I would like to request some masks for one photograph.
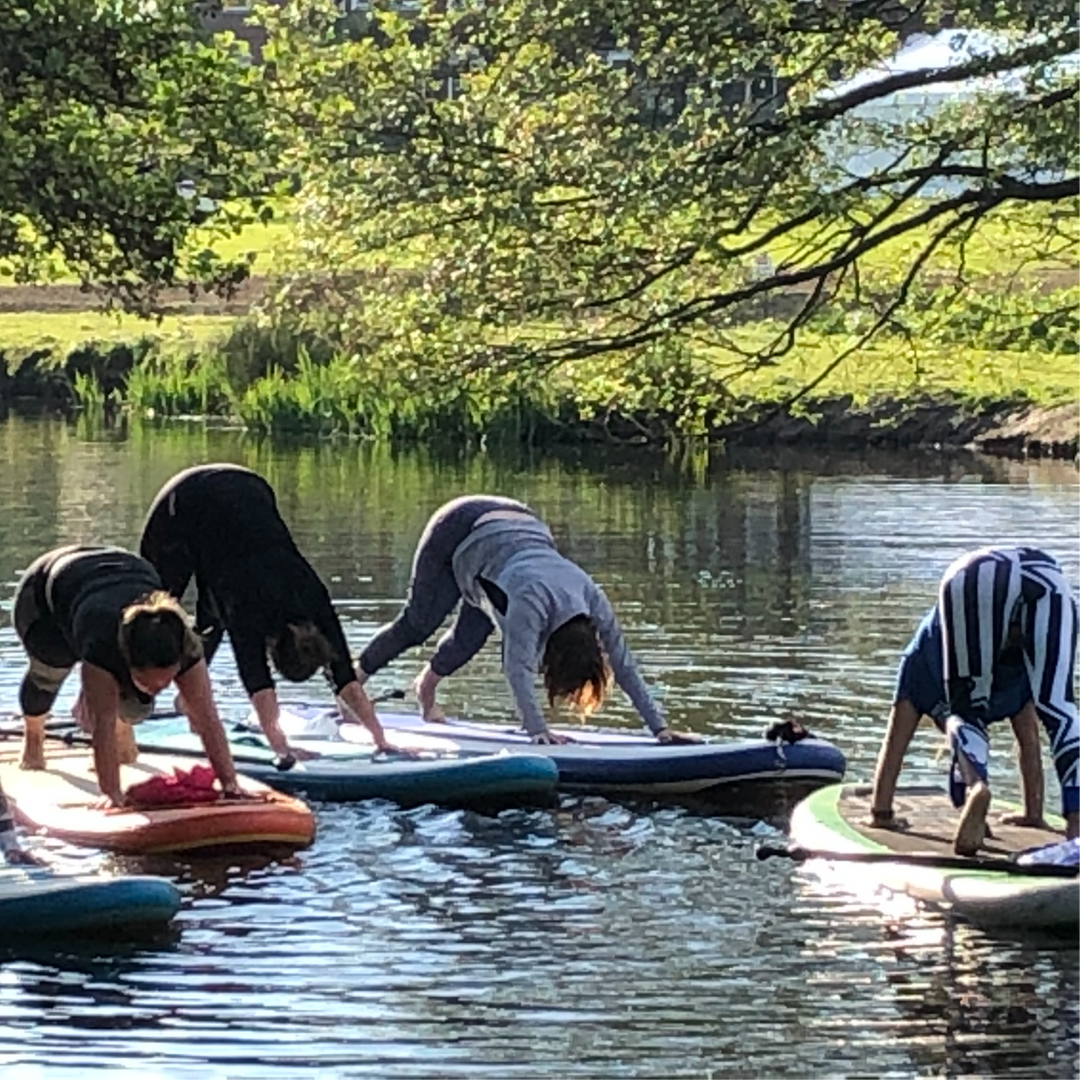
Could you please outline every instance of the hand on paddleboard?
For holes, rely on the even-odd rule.
[[[414,759],[420,757],[420,750],[413,748],[405,748],[394,745],[389,742],[377,748],[376,753],[380,753],[389,756],[394,756],[403,757],[409,759]]]
[[[262,801],[263,797],[260,793],[244,791],[242,788],[230,786],[222,789],[222,797],[227,800],[232,801]]]
[[[555,745],[568,744],[574,741],[571,737],[558,733],[547,730],[531,736],[531,743],[542,745]]]
[[[1018,812],[1005,814],[1001,816],[1000,820],[1002,824],[1024,827],[1028,827],[1048,831],[1053,831],[1052,828],[1043,817],[1036,817]]]
[[[656,735],[657,742],[668,745],[690,745],[703,743],[703,737],[695,733],[681,732],[677,732],[667,728],[663,728]]]

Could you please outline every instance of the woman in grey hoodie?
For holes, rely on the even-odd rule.
[[[437,684],[477,654],[498,622],[502,631],[503,667],[523,726],[536,743],[564,741],[549,731],[534,686],[534,674],[541,673],[550,704],[562,699],[588,714],[603,702],[611,677],[628,695],[646,724],[661,743],[687,739],[670,731],[639,672],[606,595],[584,570],[558,552],[550,530],[526,505],[507,498],[477,495],[461,497],[442,506],[430,519],[416,549],[406,604],[394,622],[380,630],[358,659],[362,682],[409,648],[426,642],[461,600],[458,615],[414,685],[425,719],[442,719],[434,698]]]

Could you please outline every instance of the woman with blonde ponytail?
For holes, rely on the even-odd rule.
[[[151,564],[131,552],[115,547],[67,546],[45,553],[29,567],[18,585],[14,601],[14,627],[28,655],[28,668],[19,691],[25,727],[21,766],[26,769],[44,769],[45,722],[66,676],[79,663],[82,688],[74,712],[92,737],[97,781],[107,805],[121,806],[119,732],[126,733],[127,761],[133,760],[134,744],[128,725],[146,717],[152,709],[155,695],[174,682],[186,703],[190,726],[200,737],[225,795],[240,794],[228,742],[216,710],[200,641],[182,607],[162,590],[160,579]]]

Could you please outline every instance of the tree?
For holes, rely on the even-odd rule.
[[[722,346],[746,367],[776,362],[805,329],[839,318],[854,346],[883,331],[903,335],[905,312],[940,318],[977,300],[987,287],[1011,299],[1012,326],[1073,318],[1075,298],[1063,307],[1052,269],[1074,271],[1077,200],[1077,10],[1074,2],[897,0],[548,0],[474,0],[424,5],[414,21],[378,0],[365,33],[343,38],[333,7],[269,15],[273,114],[291,134],[290,166],[304,177],[303,269],[292,274],[287,298],[331,313],[335,332],[368,356],[389,347],[439,371],[537,370],[601,354],[630,354],[661,345]],[[913,27],[936,28],[944,21],[965,29],[944,65],[847,82],[896,53]],[[975,268],[970,253],[1007,231],[1013,250]],[[896,105],[935,86],[965,88],[927,108]]]
[[[62,272],[103,288],[114,299],[133,307],[151,303],[157,288],[187,280],[224,289],[242,279],[246,271],[186,242],[196,227],[205,223],[208,234],[235,229],[244,218],[243,204],[226,201],[258,193],[264,126],[261,115],[260,78],[228,39],[211,40],[200,28],[195,7],[186,0],[0,0],[0,268],[20,282],[43,281]],[[205,207],[221,204],[208,220]]]

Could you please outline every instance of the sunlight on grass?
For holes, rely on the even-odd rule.
[[[64,352],[88,341],[111,342],[130,342],[145,336],[172,342],[185,342],[194,345],[202,345],[224,334],[235,321],[233,317],[199,315],[166,317],[159,321],[132,316],[90,312],[53,313],[43,312],[0,313],[0,351],[46,348]]]

